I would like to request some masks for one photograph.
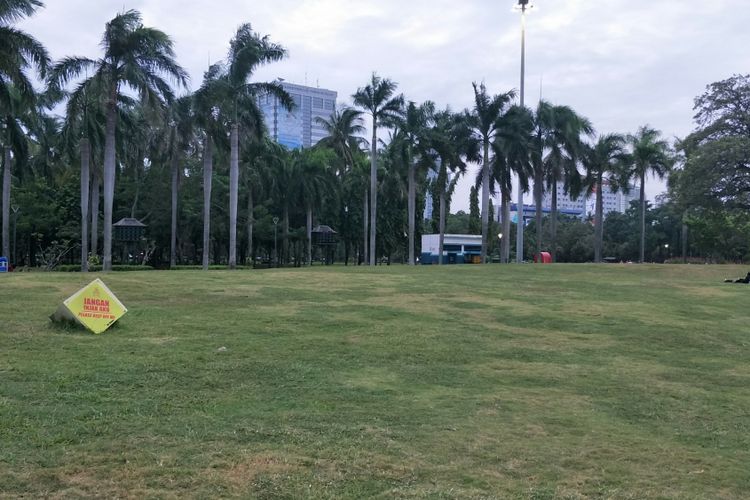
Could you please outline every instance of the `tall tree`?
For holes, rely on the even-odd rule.
[[[528,109],[517,106],[512,106],[501,116],[497,130],[492,143],[493,157],[491,164],[491,183],[498,185],[501,195],[502,231],[505,236],[501,241],[501,262],[506,263],[510,261],[510,207],[513,175],[517,176],[523,189],[527,191],[529,177],[533,176],[531,157],[532,135],[534,126],[532,113]],[[517,224],[524,224],[522,207],[518,207],[518,219]]]
[[[583,137],[593,133],[593,128],[588,119],[579,115],[571,108],[567,106],[556,105],[552,108],[544,143],[547,153],[543,160],[546,180],[546,186],[551,192],[550,231],[551,254],[553,262],[556,261],[557,235],[557,205],[558,185],[563,182],[563,192],[574,198],[579,196],[581,188],[581,177],[578,167],[583,150]]]
[[[486,263],[488,248],[489,213],[490,177],[490,153],[491,145],[498,127],[500,117],[515,95],[514,91],[492,96],[488,92],[484,83],[479,84],[473,83],[474,97],[474,106],[472,110],[467,112],[467,118],[481,143],[482,151],[482,159],[481,182],[482,187],[481,214],[482,237],[481,256],[482,263]]]
[[[298,157],[297,172],[296,178],[298,183],[298,193],[300,201],[306,212],[306,265],[312,265],[312,245],[313,211],[321,207],[325,198],[335,193],[333,176],[331,171],[332,155],[331,150],[323,147],[304,150]]]
[[[174,95],[167,78],[179,85],[186,85],[188,74],[176,63],[172,40],[163,32],[143,25],[139,11],[129,10],[118,15],[106,24],[101,44],[104,54],[100,59],[94,60],[83,57],[66,57],[55,68],[51,81],[60,87],[83,74],[92,74],[86,78],[95,81],[93,87],[102,89],[106,112],[104,159],[104,230],[103,269],[108,272],[112,267],[112,222],[116,166],[116,138],[118,107],[124,89],[131,89],[137,93],[145,106],[161,106],[164,101],[170,102]]]
[[[211,206],[213,175],[213,156],[216,142],[222,147],[226,147],[226,133],[228,120],[218,104],[222,101],[223,95],[221,91],[222,85],[220,81],[223,69],[221,64],[215,64],[210,66],[204,74],[203,82],[198,90],[193,94],[193,109],[195,124],[202,132],[202,140],[203,210],[202,267],[205,272],[209,269],[211,240]]]
[[[377,159],[377,130],[379,126],[386,126],[400,115],[404,102],[403,95],[394,96],[398,84],[388,79],[383,79],[373,72],[370,82],[364,87],[359,88],[353,96],[355,105],[367,111],[372,119],[372,134],[370,160],[371,166],[370,170],[369,225],[370,236],[369,241],[369,265],[376,265],[376,234],[377,212],[377,195],[378,187],[377,170],[378,166]]]
[[[240,138],[240,123],[244,125],[244,132],[252,140],[259,140],[263,137],[264,124],[262,114],[258,105],[258,96],[269,94],[278,99],[287,110],[293,108],[293,101],[278,83],[253,82],[249,81],[258,68],[264,65],[282,60],[288,54],[281,45],[271,42],[268,35],[262,36],[252,30],[251,24],[245,23],[239,27],[231,42],[224,75],[217,81],[219,93],[223,95],[223,106],[227,107],[227,115],[230,119],[230,127],[229,234],[230,238],[228,264],[230,269],[235,269],[237,261],[237,219],[238,205]]]
[[[435,114],[435,122],[429,134],[429,144],[435,155],[425,155],[425,159],[432,160],[433,168],[437,173],[435,181],[438,194],[438,231],[439,235],[438,264],[443,265],[443,254],[446,219],[451,198],[458,181],[466,171],[468,162],[478,161],[480,157],[479,144],[466,121],[464,115],[451,113],[449,109]],[[477,191],[472,187],[474,197]]]
[[[352,188],[359,184],[360,174],[355,165],[355,159],[360,153],[362,147],[366,147],[367,141],[361,136],[365,131],[361,112],[352,108],[344,107],[339,110],[335,110],[328,119],[317,117],[316,122],[323,127],[327,134],[318,144],[332,149],[342,162],[343,167],[339,173],[343,185]],[[368,217],[368,197],[366,184],[359,189],[363,197],[363,242],[361,255],[363,263],[367,263]],[[344,216],[349,217],[348,209]]]
[[[166,127],[166,135],[167,155],[169,159],[171,178],[171,213],[170,236],[170,268],[175,268],[177,260],[178,207],[179,197],[179,188],[181,176],[182,163],[193,143],[194,137],[192,106],[193,99],[192,95],[187,95],[175,100],[168,108]]]
[[[15,23],[34,14],[37,9],[44,5],[38,0],[5,0],[0,3],[0,115],[3,127],[1,141],[3,153],[2,210],[2,243],[0,254],[10,256],[10,230],[11,165],[13,160],[12,151],[21,152],[22,143],[25,139],[19,122],[20,114],[34,110],[36,95],[28,73],[29,68],[36,69],[40,77],[44,78],[49,59],[46,49],[35,38],[14,27]]]
[[[616,192],[620,188],[627,161],[627,154],[625,150],[625,138],[618,134],[601,135],[594,144],[585,147],[582,157],[582,162],[586,172],[586,176],[584,184],[588,195],[595,193],[594,240],[594,261],[598,263],[602,262],[603,234],[603,185],[606,177],[612,192]]]
[[[648,126],[641,126],[636,133],[628,136],[628,141],[631,147],[631,169],[630,176],[639,179],[640,185],[640,245],[639,262],[643,263],[645,256],[645,233],[646,229],[645,218],[646,212],[645,185],[646,177],[650,173],[659,178],[663,178],[671,168],[672,163],[669,143],[661,138],[661,132]]]
[[[395,123],[397,134],[402,136],[404,141],[407,170],[407,187],[408,191],[407,210],[408,240],[408,265],[415,265],[416,198],[417,182],[417,169],[420,158],[427,156],[429,152],[429,130],[434,120],[435,106],[432,101],[426,101],[419,105],[410,100],[406,105],[402,116],[396,118]]]

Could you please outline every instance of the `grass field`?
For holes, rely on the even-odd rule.
[[[46,320],[58,303],[95,276],[58,273],[0,275],[0,497],[274,497],[589,498],[746,498],[750,491],[750,286],[720,283],[723,278],[747,273],[743,267],[604,265],[492,266],[329,268],[251,271],[113,273],[103,279],[131,310],[116,327],[99,337]]]

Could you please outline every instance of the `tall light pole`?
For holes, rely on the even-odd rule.
[[[521,13],[521,66],[520,89],[520,105],[523,109],[525,105],[524,96],[525,98],[525,36],[526,14],[527,10],[534,7],[529,0],[518,0],[516,7]],[[517,212],[517,246],[516,250],[517,254],[516,263],[523,263],[523,253],[524,243],[523,239],[524,225],[524,214],[523,191],[521,179],[519,174],[518,185]]]

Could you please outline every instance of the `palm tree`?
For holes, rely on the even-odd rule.
[[[343,170],[339,172],[343,185],[349,186],[356,180],[355,163],[355,159],[361,152],[361,147],[366,147],[367,141],[359,135],[365,132],[361,111],[346,106],[339,110],[335,110],[328,119],[317,117],[316,122],[323,127],[328,135],[320,141],[319,145],[332,149],[343,163]],[[367,262],[368,221],[367,215],[368,209],[368,198],[367,187],[362,188],[364,208],[363,213],[363,262]],[[349,217],[348,212],[344,215]],[[353,175],[355,179],[351,179]]]
[[[288,54],[281,45],[271,42],[268,36],[261,36],[253,31],[249,22],[240,26],[230,43],[230,48],[225,72],[217,81],[219,93],[225,98],[221,104],[227,108],[227,115],[230,120],[230,183],[229,187],[230,203],[229,211],[230,215],[229,231],[230,235],[228,266],[231,270],[236,268],[236,249],[239,175],[239,127],[242,122],[251,138],[259,141],[262,137],[264,128],[262,114],[258,106],[258,96],[270,94],[277,98],[286,109],[293,108],[293,101],[278,83],[250,83],[249,79],[260,66],[282,60]]]
[[[285,152],[282,146],[267,138],[260,141],[253,141],[244,152],[245,157],[243,173],[247,197],[246,229],[247,233],[247,256],[251,263],[255,262],[253,239],[254,225],[255,199],[268,190],[269,178],[284,159]]]
[[[166,139],[168,155],[171,167],[171,219],[170,242],[170,268],[176,268],[177,242],[178,209],[181,162],[191,144],[194,137],[193,125],[192,106],[193,97],[189,94],[174,101],[168,109],[167,118],[167,135]]]
[[[557,207],[557,188],[559,183],[563,181],[563,190],[574,198],[580,194],[581,186],[581,177],[577,167],[583,150],[582,135],[592,135],[593,129],[589,120],[579,115],[569,107],[557,105],[552,108],[545,137],[544,146],[547,153],[543,160],[547,188],[551,191],[550,229],[551,239],[551,256],[554,263],[556,259]]]
[[[483,154],[482,159],[481,181],[482,187],[481,213],[482,217],[482,236],[481,257],[482,263],[486,263],[488,244],[489,215],[490,171],[490,146],[499,125],[498,121],[504,110],[515,96],[514,91],[492,96],[488,94],[484,82],[479,85],[472,83],[474,92],[474,106],[472,110],[466,112],[468,120],[481,144]]]
[[[2,187],[2,244],[0,254],[10,256],[10,230],[11,165],[13,158],[12,151],[23,153],[19,148],[25,148],[25,138],[19,122],[19,115],[34,109],[36,94],[27,71],[31,67],[36,69],[40,77],[44,78],[49,59],[46,49],[33,37],[15,28],[14,23],[34,14],[37,8],[43,5],[40,0],[5,0],[0,3],[0,116],[2,120],[3,132],[1,137],[4,163]]]
[[[104,137],[104,130],[101,124],[104,122],[104,114],[98,98],[99,92],[86,86],[72,98],[67,100],[65,118],[61,132],[61,141],[71,159],[76,156],[75,150],[77,146],[81,167],[81,271],[88,272],[89,232],[89,219],[96,221],[97,214],[89,214],[90,203],[94,200],[90,187],[92,174],[96,175],[95,170],[91,168],[91,162],[94,154],[101,150]],[[53,87],[48,89],[48,93],[54,96],[56,100],[60,98],[68,97],[66,93],[59,89]],[[92,225],[92,234],[91,247],[95,248],[96,228]],[[98,186],[97,189],[97,209],[98,213]]]
[[[221,98],[218,87],[222,71],[221,64],[214,64],[205,72],[203,81],[200,88],[195,92],[193,102],[195,124],[202,132],[203,204],[202,270],[208,271],[210,261],[210,248],[211,240],[210,233],[213,168],[213,159],[214,143],[219,142],[222,146],[226,141],[226,128],[227,120],[217,105]]]
[[[296,157],[297,161],[296,169],[297,189],[300,200],[306,211],[307,264],[312,266],[312,238],[313,210],[321,206],[323,198],[333,193],[333,179],[329,168],[332,159],[329,149],[317,147],[310,149],[304,150]]]
[[[403,137],[406,148],[407,180],[408,197],[407,201],[408,225],[408,265],[415,265],[416,197],[416,172],[419,158],[428,155],[429,142],[427,138],[428,130],[432,125],[435,106],[432,101],[426,101],[420,105],[410,100],[404,109],[402,115],[396,118],[394,124],[397,129],[397,133]]]
[[[669,143],[661,138],[661,132],[646,125],[639,128],[636,134],[628,135],[627,139],[631,147],[631,166],[630,177],[635,177],[639,179],[640,185],[640,247],[639,262],[643,264],[645,257],[645,214],[646,210],[645,189],[646,176],[651,173],[661,179],[668,173],[671,168],[672,162]]]
[[[83,57],[67,57],[58,63],[50,76],[51,83],[60,87],[83,74],[91,74],[87,81],[77,87],[73,94],[83,91],[89,81],[94,83],[93,87],[101,89],[106,111],[104,158],[104,230],[103,271],[110,271],[112,266],[112,219],[116,166],[116,133],[118,117],[118,107],[122,99],[124,87],[136,92],[145,106],[160,107],[164,101],[171,102],[174,95],[165,77],[180,85],[186,85],[188,74],[176,63],[172,40],[163,32],[143,25],[141,14],[134,10],[129,10],[116,16],[107,23],[101,44],[105,53],[100,59],[94,60]]]
[[[376,232],[377,210],[377,192],[378,188],[377,171],[377,130],[380,125],[387,126],[395,118],[399,116],[403,107],[404,100],[402,95],[394,96],[398,84],[388,79],[384,79],[373,73],[370,81],[365,87],[359,88],[353,96],[355,105],[367,111],[372,116],[372,134],[370,164],[369,233],[369,265],[376,265]]]
[[[596,193],[594,224],[595,228],[594,259],[596,263],[600,263],[602,259],[603,233],[603,205],[602,186],[606,175],[611,189],[616,191],[619,187],[618,180],[622,177],[623,169],[627,156],[625,149],[625,138],[618,134],[608,134],[599,137],[595,144],[585,147],[582,160],[586,173],[585,185],[587,194]]]
[[[501,240],[501,262],[506,263],[510,261],[510,206],[513,174],[519,177],[524,193],[528,188],[528,180],[533,174],[531,155],[531,147],[533,140],[534,123],[532,114],[528,109],[514,106],[501,116],[497,130],[492,144],[493,156],[491,178],[499,187],[501,194],[501,207],[503,227],[502,232],[506,237]],[[517,224],[523,224],[522,207],[518,207],[518,219]]]
[[[430,131],[429,138],[430,146],[435,155],[426,155],[425,159],[431,159],[437,172],[436,184],[439,195],[439,216],[438,229],[439,235],[438,264],[443,265],[443,252],[446,218],[446,214],[449,210],[449,203],[458,181],[466,171],[468,162],[475,162],[480,160],[480,147],[463,114],[454,114],[447,109],[436,114],[434,118],[435,123]]]

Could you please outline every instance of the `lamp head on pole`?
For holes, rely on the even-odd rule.
[[[529,10],[534,9],[535,7],[534,2],[533,4],[531,0],[517,0],[517,2],[513,9],[516,11],[520,11],[520,12],[524,13]]]

